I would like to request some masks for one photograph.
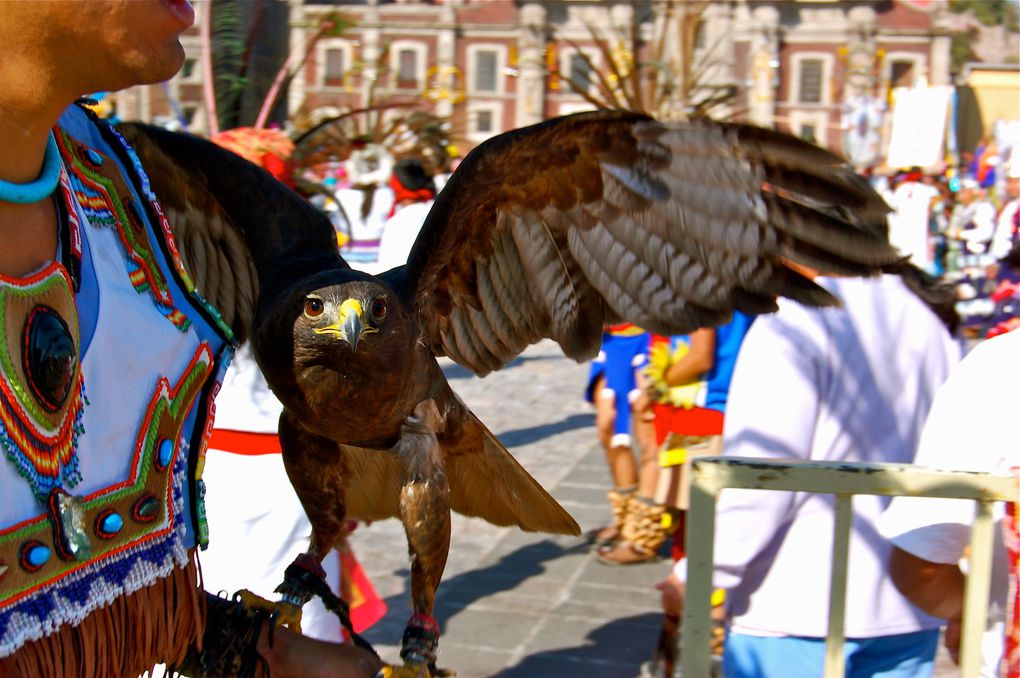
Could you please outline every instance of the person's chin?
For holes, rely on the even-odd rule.
[[[167,57],[148,69],[149,73],[146,79],[148,84],[163,82],[169,80],[178,73],[183,65],[185,58],[185,53],[183,48],[178,45],[179,51]]]
[[[112,82],[105,83],[101,90],[117,90],[136,85],[153,84],[169,80],[178,73],[184,62],[185,50],[176,39],[157,49],[150,47],[141,53],[135,54],[133,59],[130,55],[123,55],[118,68],[106,71],[106,79]],[[117,79],[117,83],[111,81]]]

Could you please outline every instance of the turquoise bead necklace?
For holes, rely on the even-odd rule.
[[[48,138],[42,171],[39,177],[34,181],[24,184],[19,184],[0,180],[0,202],[27,204],[38,202],[52,195],[58,184],[60,173],[60,159],[53,131]]]

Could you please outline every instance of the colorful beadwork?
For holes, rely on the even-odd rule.
[[[152,189],[147,174],[143,169],[136,153],[115,127],[107,126],[107,130],[120,144],[131,161],[132,167],[141,184],[141,191],[159,222],[163,237],[172,262],[185,289],[219,329],[231,342],[236,341],[232,329],[223,319],[218,309],[208,302],[197,290],[184,265],[167,217]]]
[[[33,312],[42,307],[58,317],[72,345],[62,349],[75,356],[79,354],[77,314],[67,271],[56,262],[37,274],[22,280],[0,276],[0,349],[0,443],[9,459],[29,483],[34,495],[44,503],[53,489],[63,484],[73,487],[80,479],[76,449],[81,423],[84,386],[78,360],[66,366],[70,372],[60,378],[61,385],[66,380],[67,394],[58,405],[41,396],[38,374],[32,375],[32,360],[26,357],[25,326]]]
[[[150,292],[158,308],[180,331],[187,331],[191,321],[176,308],[168,286],[150,242],[144,219],[138,213],[139,208],[132,197],[128,188],[105,173],[115,171],[110,163],[93,161],[94,155],[103,158],[102,154],[77,143],[63,131],[57,134],[58,146],[67,168],[73,195],[91,224],[116,228],[126,253],[129,270],[128,275],[137,292]]]
[[[159,379],[140,425],[133,456],[131,476],[123,482],[77,499],[83,511],[82,524],[95,531],[94,555],[87,564],[47,557],[43,563],[43,550],[32,552],[31,548],[41,547],[50,552],[52,524],[47,513],[0,532],[0,560],[18,559],[21,571],[0,580],[0,654],[5,651],[4,642],[11,642],[9,623],[17,624],[18,614],[47,618],[54,605],[49,596],[34,597],[27,594],[63,578],[62,596],[78,597],[66,582],[76,579],[81,583],[80,595],[84,599],[102,601],[92,593],[92,582],[116,572],[117,580],[130,591],[143,580],[152,581],[152,571],[169,572],[171,560],[181,566],[187,558],[183,544],[183,490],[188,466],[186,458],[178,453],[172,456],[169,473],[153,473],[154,457],[158,452],[157,442],[166,439],[179,441],[175,448],[182,449],[181,438],[184,422],[213,369],[213,357],[208,344],[202,343],[174,386],[165,378]],[[111,569],[102,565],[101,561],[123,563]],[[126,514],[135,519],[128,528],[123,518]],[[140,578],[135,585],[136,567]],[[97,591],[107,590],[103,585]]]
[[[148,285],[131,304],[137,312],[152,304],[173,323],[158,318],[147,327],[167,329],[145,334],[152,347],[138,354],[154,356],[153,369],[137,370],[152,377],[150,390],[134,394],[130,401],[138,404],[116,414],[138,428],[134,441],[117,435],[114,446],[105,440],[107,425],[97,416],[96,429],[79,440],[84,461],[109,457],[112,464],[126,463],[131,470],[123,480],[89,478],[90,492],[82,497],[86,531],[92,542],[93,556],[86,561],[50,557],[40,570],[31,573],[20,566],[21,544],[34,539],[55,554],[56,539],[49,512],[31,513],[29,491],[15,493],[15,524],[0,525],[0,656],[6,656],[31,641],[73,624],[122,596],[142,588],[188,565],[192,538],[204,539],[200,485],[194,471],[210,411],[209,394],[223,374],[216,363],[230,355],[229,327],[196,293],[182,266],[166,220],[133,156],[114,129],[72,106],[58,125],[71,136],[65,138],[64,168],[60,177],[64,228],[61,233],[61,262],[68,270],[75,293],[81,288],[82,344],[89,341],[90,351],[82,359],[85,367],[112,378],[96,380],[97,399],[117,391],[116,360],[103,339],[117,330],[114,318],[96,313],[96,289],[136,294],[140,285]],[[159,288],[148,278],[130,275],[140,267],[123,241],[134,220],[156,267],[177,307],[160,307],[156,297]],[[92,209],[105,209],[114,221],[88,221],[85,186],[86,169],[111,181],[124,214],[113,205],[94,202]],[[157,518],[145,524],[132,519],[132,508],[144,494],[155,497],[159,505]],[[158,457],[162,440],[173,441],[169,465],[161,470]],[[194,358],[188,367],[178,367],[189,345]],[[23,327],[19,324],[7,337],[23,337]],[[91,414],[83,391],[80,395],[87,419]],[[11,437],[0,419],[0,439]],[[5,478],[13,477],[21,465],[11,465]],[[99,238],[103,240],[102,250],[94,249]],[[22,385],[31,399],[30,386]]]
[[[63,200],[64,210],[67,220],[67,236],[69,248],[68,259],[64,263],[70,275],[74,289],[77,293],[80,284],[81,264],[83,245],[79,219],[68,174],[65,168],[61,164],[60,179],[60,193]]]

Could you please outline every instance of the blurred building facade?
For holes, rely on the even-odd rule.
[[[874,151],[890,90],[898,86],[951,84],[950,63],[951,23],[947,0],[787,0],[779,3],[750,0],[636,0],[632,2],[600,0],[262,0],[287,5],[290,54],[307,56],[285,95],[290,116],[324,115],[389,101],[418,101],[450,120],[465,149],[497,133],[557,115],[592,108],[605,98],[596,70],[612,88],[615,78],[610,64],[651,63],[645,85],[663,93],[653,112],[665,118],[685,113],[697,91],[727,92],[712,114],[787,130],[851,156]],[[209,129],[203,108],[200,25],[182,39],[188,55],[183,71],[169,83],[117,93],[115,100],[119,118],[164,121],[177,118],[199,133]],[[322,16],[339,9],[354,23],[339,36],[311,40]],[[696,14],[697,29],[691,41],[681,39],[683,17]],[[588,87],[588,97],[576,92],[566,80]]]

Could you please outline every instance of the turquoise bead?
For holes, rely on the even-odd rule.
[[[32,569],[36,569],[40,568],[47,563],[50,558],[52,552],[50,548],[41,544],[36,544],[28,547],[24,555],[24,562]]]
[[[95,150],[90,148],[86,150],[86,154],[89,162],[96,166],[100,166],[103,164],[104,160],[103,156]]]
[[[117,512],[110,512],[100,520],[99,529],[100,536],[107,538],[114,536],[123,528],[124,522],[122,517]]]
[[[164,438],[159,442],[157,452],[157,465],[160,470],[166,469],[170,463],[173,456],[175,447],[172,440]]]
[[[147,495],[136,502],[133,508],[133,515],[134,519],[140,522],[148,522],[154,520],[159,513],[160,505],[156,497],[151,495]]]

